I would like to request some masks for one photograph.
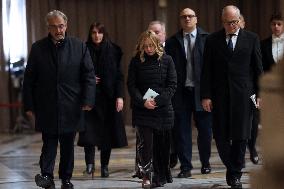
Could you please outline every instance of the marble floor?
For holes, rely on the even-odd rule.
[[[25,134],[0,134],[0,189],[34,189],[38,188],[34,182],[34,177],[39,171],[38,161],[41,149],[41,135],[33,132],[25,132]],[[106,179],[100,178],[100,165],[98,156],[96,159],[96,169],[94,179],[84,176],[82,173],[85,168],[83,148],[75,146],[75,167],[72,181],[76,189],[114,189],[141,188],[141,180],[131,177],[134,170],[135,144],[135,135],[134,131],[131,127],[127,127],[127,133],[129,141],[129,146],[125,148],[112,150],[112,153],[109,167],[110,173],[110,177]],[[202,175],[200,172],[200,165],[196,143],[194,141],[193,152],[193,164],[194,168],[192,171],[193,176],[191,178],[181,179],[175,177],[179,171],[179,165],[175,167],[172,171],[174,177],[174,182],[170,184],[166,184],[164,188],[171,189],[215,189],[228,188],[225,181],[225,169],[220,160],[214,143],[212,143],[212,156],[210,160],[212,168],[212,173],[207,175]],[[249,159],[249,155],[247,152],[246,159],[246,167],[244,170],[244,175],[242,179],[243,183],[243,188],[250,188],[249,181],[249,172],[261,168],[261,163],[258,165],[253,165]],[[60,188],[60,180],[58,180],[57,167],[58,169],[58,161],[56,161],[55,180],[56,188]],[[194,130],[194,136],[196,136],[196,131]]]

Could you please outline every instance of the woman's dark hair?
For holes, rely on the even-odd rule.
[[[95,22],[91,24],[89,29],[88,38],[88,42],[92,42],[92,32],[94,28],[97,28],[100,34],[101,32],[103,35],[103,41],[107,39],[108,39],[108,34],[105,27],[102,23],[98,22]]]
[[[273,20],[283,20],[282,13],[281,12],[277,12],[273,14],[272,13],[270,20],[271,23]]]

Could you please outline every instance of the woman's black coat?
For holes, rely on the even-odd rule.
[[[108,40],[104,40],[100,45],[100,56],[96,58],[95,45],[91,42],[87,42],[87,46],[91,55],[94,64],[97,69],[99,64],[99,69],[95,70],[97,76],[101,78],[100,82],[97,86],[97,91],[95,101],[95,105],[94,109],[90,112],[86,113],[86,131],[80,133],[78,143],[79,146],[91,146],[95,145],[101,148],[115,148],[120,147],[127,146],[127,141],[124,124],[122,112],[116,112],[116,98],[124,98],[124,77],[120,67],[122,52],[120,47]]]
[[[174,121],[174,114],[171,99],[175,92],[177,84],[177,78],[175,69],[173,61],[171,57],[164,54],[159,61],[157,59],[158,55],[150,56],[145,55],[145,62],[141,63],[139,56],[134,57],[131,61],[129,66],[128,75],[128,82],[127,80],[128,90],[131,98],[132,116],[132,122],[133,126],[145,127],[149,127],[160,130],[164,129],[168,129],[172,128]],[[148,88],[150,88],[155,91],[160,95],[154,98],[157,106],[158,107],[152,110],[144,108],[145,101],[143,97]]]

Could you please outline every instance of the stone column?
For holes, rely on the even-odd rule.
[[[263,165],[260,170],[251,173],[251,181],[253,189],[283,189],[284,183],[283,175],[284,175],[284,124],[284,60],[278,64],[280,65],[275,66],[271,73],[265,74],[261,80],[261,123],[262,127],[259,138],[260,143],[261,147],[261,154],[263,161]]]
[[[5,61],[3,51],[2,25],[2,3],[0,3],[0,104],[7,103],[9,102],[8,91],[8,75],[6,71],[5,70]],[[0,106],[0,132],[6,132],[9,130],[10,124],[10,113],[9,109],[5,108]]]

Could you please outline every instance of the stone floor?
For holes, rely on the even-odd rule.
[[[41,134],[27,133],[25,134],[0,134],[0,189],[34,189],[38,188],[34,182],[34,177],[39,171],[38,161],[41,149]],[[113,150],[109,167],[110,171],[110,177],[106,179],[102,179],[100,176],[100,165],[98,155],[96,158],[96,170],[94,179],[84,176],[82,173],[85,167],[84,158],[84,153],[82,148],[76,146],[75,151],[75,164],[74,175],[72,181],[76,189],[116,189],[121,188],[125,189],[130,188],[141,188],[141,181],[131,177],[134,170],[135,144],[134,130],[127,126],[127,133],[129,141],[129,145],[127,148],[117,149]],[[225,182],[225,169],[220,160],[214,143],[212,143],[212,156],[210,160],[212,168],[212,173],[208,175],[204,175],[200,174],[200,163],[198,159],[198,153],[196,145],[194,141],[193,154],[193,163],[194,168],[192,171],[193,175],[191,178],[181,179],[175,177],[179,171],[178,165],[171,171],[174,177],[174,182],[170,184],[166,184],[164,188],[171,189],[215,189],[228,188]],[[246,158],[246,167],[244,170],[245,173],[242,179],[243,183],[243,188],[249,189],[249,172],[255,169],[259,169],[262,165],[254,165],[250,162],[248,152]],[[60,189],[60,180],[58,180],[57,167],[58,169],[58,160],[56,164],[55,177],[56,187]],[[196,136],[196,131],[193,131],[194,135]]]

